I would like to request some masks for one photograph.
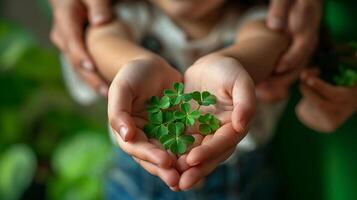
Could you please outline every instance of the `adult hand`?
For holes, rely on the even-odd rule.
[[[322,132],[331,132],[335,130],[345,122],[357,109],[357,85],[350,87],[334,86],[318,78],[318,70],[310,69],[304,71],[301,75],[301,80],[300,91],[302,92],[303,98],[297,106],[296,111],[298,117],[302,123],[315,130]]]
[[[70,62],[76,70],[86,81],[90,86],[104,96],[107,96],[108,85],[97,72],[94,64],[85,46],[84,34],[85,24],[89,21],[91,25],[99,25],[110,21],[112,15],[112,11],[109,0],[49,0],[53,11],[53,24],[50,37],[52,41],[60,50]]]
[[[320,0],[271,0],[267,21],[267,26],[274,30],[283,30],[291,34],[292,38],[292,42],[288,50],[281,57],[275,72],[281,73],[299,67],[306,64],[315,48],[317,42],[318,36],[321,13],[322,1]]]

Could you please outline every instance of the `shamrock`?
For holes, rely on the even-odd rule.
[[[175,91],[168,89],[164,90],[164,94],[170,98],[171,98],[171,103],[174,107],[174,105],[178,105],[181,101],[185,101],[186,102],[191,100],[191,94],[185,94],[183,93],[184,89],[184,85],[181,83],[175,83],[174,82],[173,87],[175,90]]]
[[[197,119],[200,123],[199,128],[200,132],[205,135],[215,132],[220,126],[217,118],[210,114],[201,115],[199,110],[201,106],[207,106],[215,104],[216,100],[215,96],[206,91],[202,92],[202,95],[200,92],[184,93],[184,85],[181,83],[174,83],[173,86],[174,90],[164,90],[164,96],[160,99],[157,97],[152,97],[148,103],[148,108],[147,110],[149,114],[148,118],[149,122],[144,127],[144,131],[149,138],[154,138],[160,141],[164,148],[171,150],[172,153],[177,154],[182,154],[186,152],[188,148],[194,141],[194,137],[191,135],[185,135],[184,132],[188,126],[194,126]],[[189,101],[195,100],[199,106],[195,109],[192,109]]]
[[[220,126],[219,120],[211,114],[207,113],[208,114],[202,115],[198,118],[199,123],[200,121],[199,130],[203,135],[207,135],[212,133],[216,131]]]
[[[200,105],[207,106],[212,105],[216,103],[216,99],[214,95],[211,94],[207,91],[205,91],[201,93],[197,91],[196,91],[192,93],[192,98]]]
[[[176,111],[175,114],[175,118],[180,119],[187,125],[193,126],[195,122],[195,118],[196,119],[200,116],[200,112],[197,110],[195,110],[191,112],[191,107],[189,103],[184,103],[182,104],[181,105],[181,111]]]
[[[354,86],[357,82],[357,70],[352,68],[351,66],[349,69],[349,67],[342,65],[339,66],[339,71],[340,73],[334,77],[334,81],[337,85],[342,86]]]
[[[169,130],[169,134],[164,135],[160,137],[160,141],[163,145],[165,149],[170,149],[172,153],[177,154],[182,154],[186,152],[187,148],[187,146],[193,143],[194,141],[194,137],[190,135],[184,135],[183,132],[185,128],[185,125],[181,122],[177,122],[175,123],[171,123],[168,128]]]
[[[150,99],[149,104],[149,106],[147,110],[150,113],[156,113],[160,111],[162,109],[166,109],[170,107],[170,98],[167,96],[163,96],[159,101],[159,98],[155,96],[154,96]]]
[[[168,133],[168,129],[165,123],[163,123],[163,115],[162,111],[158,111],[157,113],[150,113],[149,118],[150,123],[149,123],[144,126],[144,132],[147,133],[148,137],[151,138],[159,138],[163,135],[167,134]]]

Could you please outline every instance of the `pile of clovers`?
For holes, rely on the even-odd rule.
[[[214,133],[220,126],[220,122],[216,117],[209,113],[203,114],[200,111],[201,106],[208,106],[216,104],[216,97],[207,91],[200,92],[196,91],[191,93],[184,93],[184,85],[181,83],[173,83],[173,90],[168,89],[164,90],[164,96],[160,98],[156,96],[154,96],[149,100],[147,109],[148,115],[148,122],[145,126],[144,131],[149,138],[155,138],[168,150],[175,154],[184,154],[187,150],[188,146],[192,144],[195,140],[193,136],[185,134],[186,128],[194,126],[198,120],[199,126],[199,130],[202,135],[206,135]],[[197,104],[197,108],[192,108],[191,103]]]

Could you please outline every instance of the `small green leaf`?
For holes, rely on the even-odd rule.
[[[182,119],[186,117],[186,113],[185,113],[181,111],[176,111],[175,114],[174,113],[176,119]]]
[[[171,149],[172,153],[177,154],[182,154],[186,152],[187,148],[185,144],[185,143],[182,142],[177,140],[177,141],[170,146],[170,151]]]
[[[163,145],[165,149],[169,149],[172,144],[176,141],[175,137],[171,136],[173,135],[166,134],[168,135],[164,135],[160,137],[160,141],[162,145]]]
[[[168,128],[166,126],[162,125],[160,125],[156,133],[156,137],[155,135],[156,138],[160,138],[161,136],[169,134],[168,133]]]
[[[150,113],[149,116],[149,121],[154,124],[161,124],[163,121],[163,115],[161,111],[160,111],[156,113]]]
[[[196,110],[190,113],[190,115],[191,117],[197,119],[200,115],[200,111]]]
[[[203,135],[207,135],[211,133],[212,131],[209,125],[207,124],[200,124],[199,126],[199,130]]]
[[[195,140],[195,138],[191,135],[181,135],[179,138],[180,141],[187,145],[188,145],[192,144]]]
[[[182,97],[184,102],[186,102],[190,101],[193,97],[191,93],[187,94],[183,94]]]
[[[187,116],[185,120],[185,124],[189,126],[193,126],[195,122],[195,119],[193,117],[189,116]]]
[[[212,132],[214,132],[219,129],[220,125],[220,124],[219,120],[215,117],[213,116],[210,120],[209,124],[212,130]]]
[[[149,124],[151,123],[147,124],[143,127],[145,128],[143,129],[146,134],[148,138],[154,138],[156,135],[157,129],[158,131],[158,126],[153,124]]]
[[[183,93],[184,87],[183,83],[174,83],[173,86],[177,92],[179,94]]]
[[[186,113],[189,113],[191,108],[190,104],[188,103],[185,103],[181,104],[181,110]]]
[[[194,99],[200,106],[202,102],[201,93],[197,91],[196,91],[192,93],[191,94],[193,99]]]
[[[170,107],[170,98],[167,96],[163,96],[161,100],[160,99],[160,103],[159,107],[162,109],[166,109]]]
[[[166,122],[171,122],[175,120],[175,116],[173,111],[168,110],[168,111],[163,112],[163,121]]]
[[[177,122],[169,124],[168,131],[169,129],[169,132],[177,137],[183,134],[184,128],[185,130],[185,125],[181,122]]]
[[[216,99],[214,95],[210,94],[208,91],[204,91],[202,94],[202,105],[207,106],[212,105],[216,103]]]
[[[176,92],[168,89],[164,90],[164,95],[166,96],[173,97],[171,96],[175,96],[178,94]]]

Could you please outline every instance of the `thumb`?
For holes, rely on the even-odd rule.
[[[245,132],[247,129],[250,121],[254,115],[256,110],[256,99],[254,85],[253,81],[249,78],[238,78],[235,82],[232,93],[233,103],[234,106],[231,118],[232,118],[232,124],[234,129],[238,132]],[[247,76],[249,76],[248,73]]]
[[[124,141],[129,141],[135,137],[136,131],[136,126],[132,117],[131,116],[131,105],[132,107],[133,96],[131,92],[130,87],[125,81],[118,80],[114,80],[111,85],[109,89],[108,100],[108,115],[110,126],[121,136]]]
[[[86,6],[87,4],[88,13],[88,17],[91,24],[92,25],[98,25],[103,24],[107,22],[112,18],[113,12],[111,8],[111,4],[109,0],[85,0]]]

